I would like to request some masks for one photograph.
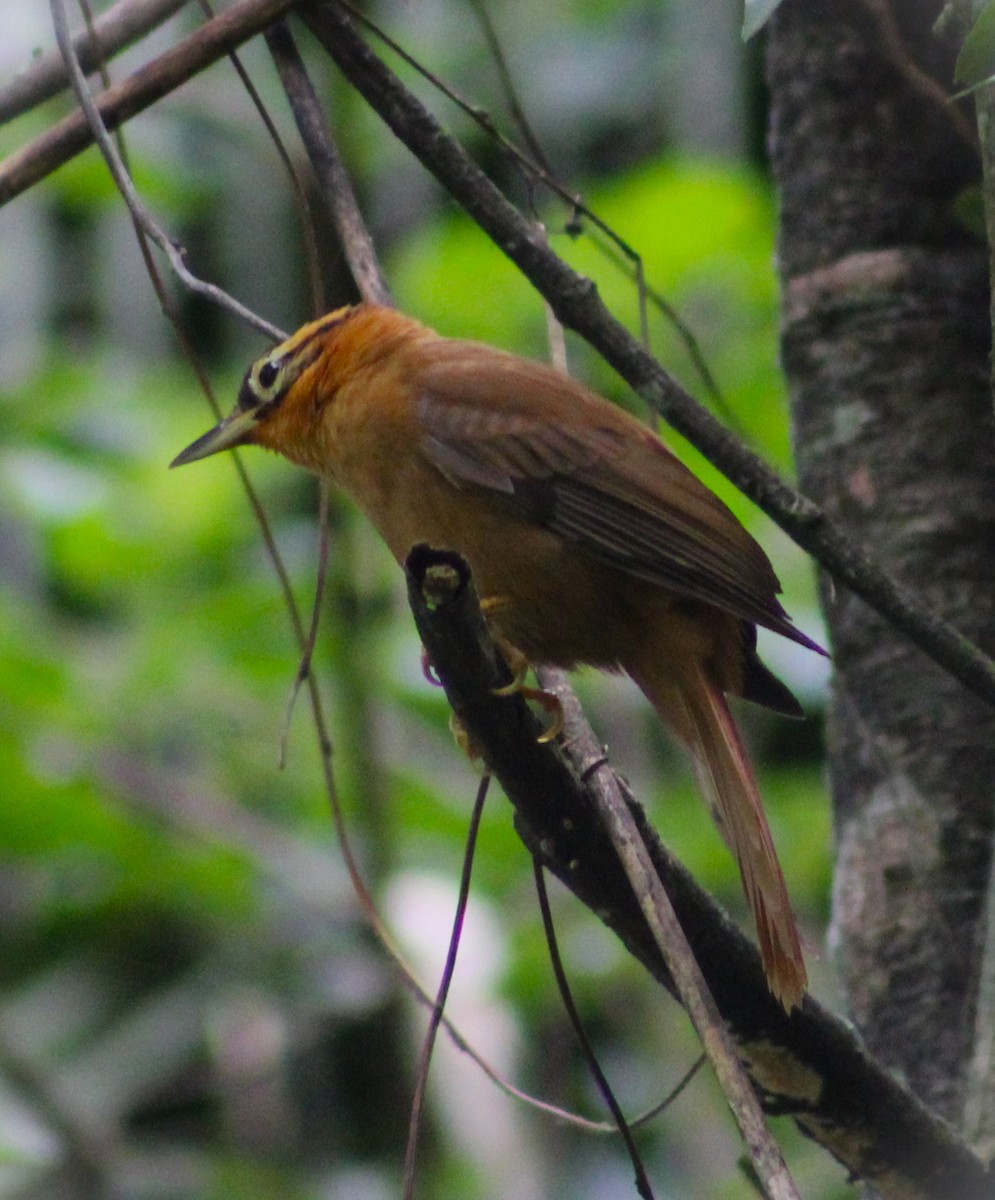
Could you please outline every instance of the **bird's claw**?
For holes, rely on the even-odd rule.
[[[523,687],[519,689],[525,699],[537,703],[550,717],[550,724],[537,739],[539,744],[546,744],[555,740],[563,731],[565,723],[564,709],[561,701],[555,693],[539,688]]]
[[[436,672],[430,656],[428,650],[423,646],[421,650],[421,667],[424,678],[433,686],[438,687],[442,687],[442,682]]]
[[[555,694],[544,689],[525,686],[525,680],[531,665],[525,655],[515,647],[502,641],[499,645],[513,675],[511,682],[493,690],[494,695],[504,697],[519,694],[525,699],[536,703],[551,715],[549,727],[536,739],[541,744],[546,744],[556,739],[564,728],[564,713],[561,701]]]

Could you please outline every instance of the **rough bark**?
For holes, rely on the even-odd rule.
[[[780,266],[784,293],[783,357],[791,388],[796,449],[803,490],[849,527],[884,565],[988,652],[995,650],[995,457],[988,379],[989,348],[987,252],[955,216],[957,194],[978,176],[978,157],[962,113],[941,102],[940,91],[952,78],[953,52],[931,31],[941,4],[911,0],[888,7],[873,0],[786,0],[771,25],[768,46],[772,158],[781,198]],[[852,594],[825,585],[823,595],[835,663],[829,725],[829,754],[838,857],[832,932],[850,1011],[873,1053],[908,1079],[914,1091],[948,1119],[960,1124],[974,1028],[995,800],[995,712],[969,694]]]

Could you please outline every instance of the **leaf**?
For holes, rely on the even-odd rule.
[[[744,0],[744,15],[742,31],[742,38],[745,43],[753,36],[764,26],[772,14],[779,5],[782,0]]]
[[[995,75],[995,0],[989,0],[966,37],[959,53],[955,67],[954,78],[957,83],[972,85],[980,83]]]

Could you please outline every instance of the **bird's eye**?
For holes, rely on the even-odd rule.
[[[257,376],[259,385],[265,390],[269,390],[276,381],[279,370],[278,364],[272,360],[267,360],[260,368]]]

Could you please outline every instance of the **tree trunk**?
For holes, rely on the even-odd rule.
[[[995,649],[995,456],[990,393],[987,249],[956,217],[955,200],[980,172],[970,119],[942,99],[953,74],[953,52],[932,30],[941,4],[916,0],[785,0],[770,25],[768,49],[772,162],[781,197],[780,267],[784,297],[782,351],[792,395],[796,450],[803,489],[850,529],[882,563],[991,654]],[[837,853],[832,940],[850,1013],[875,1055],[906,1077],[922,1099],[962,1127],[976,1034],[995,800],[995,713],[940,670],[853,595],[822,581],[835,666],[828,735]]]

